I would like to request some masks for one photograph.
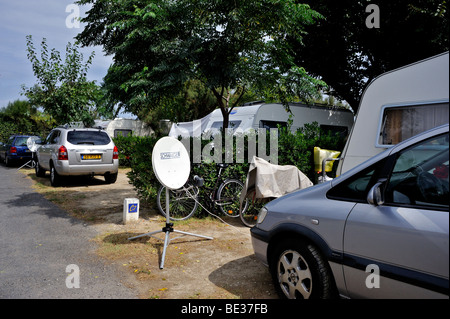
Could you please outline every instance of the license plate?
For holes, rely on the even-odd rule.
[[[81,155],[81,159],[84,160],[99,160],[101,159],[101,155],[99,154],[84,154],[86,155]]]

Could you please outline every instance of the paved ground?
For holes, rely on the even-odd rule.
[[[31,181],[22,174],[17,174],[17,168],[7,168],[0,163],[0,299],[19,298],[136,298],[135,293],[120,282],[124,272],[118,273],[118,266],[101,259],[94,254],[95,244],[89,240],[97,235],[96,230],[80,221],[69,218],[66,213],[31,189]],[[66,269],[67,265],[76,265],[79,270],[79,288],[67,288],[66,278],[73,278],[76,274],[75,268]],[[76,280],[72,280],[68,283],[76,284]]]

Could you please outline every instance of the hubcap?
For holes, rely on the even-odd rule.
[[[307,299],[310,297],[312,290],[312,276],[308,265],[305,260],[297,251],[291,250],[286,250],[280,257],[278,263],[278,269],[277,269],[279,285],[284,294],[290,299]]]

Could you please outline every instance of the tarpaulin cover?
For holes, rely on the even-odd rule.
[[[307,188],[313,185],[309,178],[296,167],[292,165],[274,165],[261,158],[255,156],[252,163],[250,165],[243,191],[240,198],[241,202],[245,199],[247,193],[255,191],[252,197],[261,199],[266,198],[276,198],[299,189]]]

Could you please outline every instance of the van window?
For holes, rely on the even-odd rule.
[[[354,202],[367,203],[367,195],[370,188],[374,185],[380,174],[379,172],[382,170],[386,162],[385,158],[346,180],[332,188],[327,194],[327,198],[338,200]]]
[[[442,208],[448,210],[449,186],[449,133],[424,141],[405,150],[398,156],[385,192],[386,204],[414,206],[427,206],[431,208]]]
[[[445,103],[441,103],[416,105],[388,107],[385,107],[383,112],[381,128],[379,134],[378,146],[386,146],[393,145],[434,127],[449,123],[449,102]]]

